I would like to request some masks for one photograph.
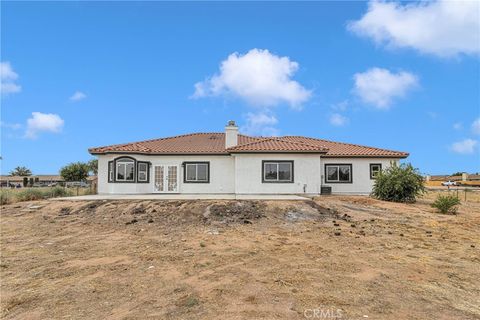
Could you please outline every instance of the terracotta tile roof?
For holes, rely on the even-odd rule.
[[[320,146],[298,141],[288,141],[281,138],[272,137],[270,138],[264,138],[257,141],[252,142],[245,144],[240,144],[234,147],[228,148],[227,150],[232,153],[243,152],[307,152],[326,153],[328,150],[325,148]]]
[[[252,137],[239,134],[239,138],[238,145],[229,149],[225,149],[225,133],[195,133],[158,139],[149,140],[131,143],[113,145],[88,149],[91,154],[118,153],[155,154],[224,154],[244,152],[295,152],[326,153],[325,156],[338,157],[383,157],[404,158],[408,156],[408,153],[351,144],[298,136],[270,137]]]
[[[297,142],[302,142],[323,147],[329,149],[325,157],[385,157],[406,158],[409,154],[409,153],[384,149],[377,148],[353,144],[338,142],[330,141],[321,139],[311,138],[299,136],[285,136],[281,138],[285,140]]]
[[[113,153],[134,153],[157,154],[229,154],[225,148],[225,133],[194,133],[170,137],[123,144],[114,145],[89,149],[90,154]],[[239,134],[238,139],[239,144],[246,144],[260,139],[261,138],[251,137]]]

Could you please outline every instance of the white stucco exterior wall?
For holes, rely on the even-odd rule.
[[[374,184],[374,180],[370,178],[370,164],[376,164],[378,163],[382,164],[382,170],[383,170],[390,166],[392,161],[397,162],[399,161],[397,159],[377,158],[321,158],[321,164],[322,186],[328,186],[332,187],[332,194],[370,194]],[[327,183],[325,179],[325,164],[352,164],[352,183]]]
[[[221,193],[254,194],[319,194],[321,186],[331,186],[333,194],[370,194],[375,180],[370,179],[370,163],[382,163],[382,170],[390,166],[391,161],[398,162],[398,159],[378,158],[325,158],[318,154],[249,154],[192,156],[192,155],[179,156],[161,155],[124,155],[133,157],[138,161],[146,161],[151,162],[149,183],[108,183],[108,162],[123,155],[119,154],[98,155],[98,194],[145,194],[154,192],[154,165],[178,165],[179,183],[178,193],[199,194],[217,194]],[[294,183],[262,183],[262,164],[263,160],[289,160],[294,162]],[[186,161],[210,161],[210,183],[184,183],[184,171],[181,164]],[[325,183],[325,167],[327,163],[336,164],[352,164],[352,183]]]
[[[125,156],[129,156],[134,158],[138,161],[146,161],[151,162],[149,183],[108,183],[108,162],[122,156],[121,154],[98,155],[98,164],[99,168],[98,175],[98,194],[106,194],[110,193],[119,194],[154,193],[154,165],[178,165],[179,185],[178,193],[235,193],[234,172],[234,158],[228,155],[224,156],[217,156],[213,155],[207,156],[195,156],[145,155],[131,155],[125,154]],[[181,164],[186,161],[210,161],[210,183],[184,183],[183,178],[184,171]]]
[[[238,154],[234,155],[235,161],[235,189],[237,194],[318,194],[320,191],[320,154],[285,154]],[[294,162],[294,183],[262,183],[262,161],[266,160],[289,160]]]

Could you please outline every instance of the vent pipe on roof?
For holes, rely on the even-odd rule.
[[[230,120],[225,128],[225,147],[228,148],[236,146],[238,143],[238,128],[233,120]]]

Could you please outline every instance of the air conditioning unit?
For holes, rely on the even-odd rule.
[[[322,186],[321,189],[321,194],[324,195],[330,195],[332,192],[332,187],[330,186]]]

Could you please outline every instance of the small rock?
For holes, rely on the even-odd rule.
[[[147,222],[149,223],[153,223],[154,221],[154,220],[150,218]]]
[[[351,227],[354,228],[357,226],[355,224],[351,224]]]
[[[334,223],[334,226],[341,226],[337,223]]]
[[[473,244],[470,246],[473,248],[475,248],[475,245]]]
[[[134,224],[138,222],[138,220],[134,218],[135,219],[132,219],[131,221],[124,223],[127,225]]]
[[[339,236],[342,234],[339,232],[335,232],[334,234],[335,236]]]
[[[400,236],[403,237],[405,235],[402,233],[400,233]]]

